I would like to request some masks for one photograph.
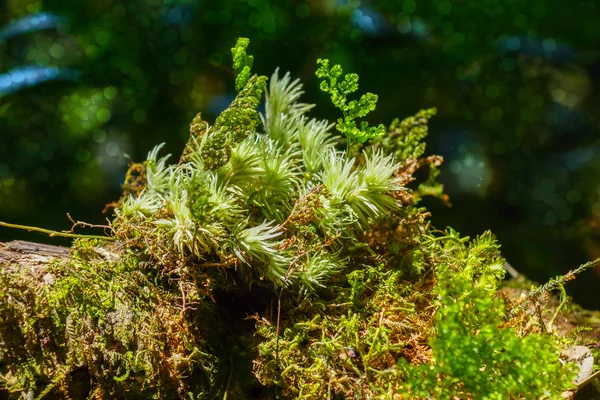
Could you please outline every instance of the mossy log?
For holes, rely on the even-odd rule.
[[[246,398],[254,383],[250,374],[251,363],[246,346],[239,337],[234,340],[226,316],[215,316],[215,303],[181,298],[178,283],[162,277],[146,263],[132,255],[123,244],[109,243],[91,240],[77,240],[71,248],[17,241],[0,244],[0,379],[0,399],[68,398],[75,399],[98,398],[182,398],[193,392],[195,398],[212,398],[229,393],[229,398]]]
[[[267,398],[267,394],[251,376],[253,323],[247,324],[240,310],[231,318],[216,314],[217,307],[231,317],[233,310],[244,303],[243,299],[223,301],[217,293],[215,301],[182,300],[177,283],[161,278],[145,262],[134,257],[123,244],[112,243],[108,244],[93,240],[77,240],[71,248],[19,241],[0,244],[0,331],[0,399],[35,398],[183,398],[193,393],[195,398],[214,398],[228,394],[230,398]],[[573,330],[574,320],[598,327],[585,333],[588,342],[600,335],[596,313],[576,309],[573,314],[564,312],[559,315],[556,326],[566,332]],[[517,298],[528,284],[521,277],[512,280],[504,292],[508,297]],[[560,302],[552,298],[547,305],[548,309],[556,308]],[[596,390],[590,385],[584,391],[587,396]]]
[[[190,140],[178,164],[169,166],[158,145],[143,163],[131,166],[106,237],[56,232],[0,222],[1,226],[75,238],[70,249],[17,241],[0,245],[0,398],[189,399],[382,399],[447,398],[484,399],[556,398],[592,371],[600,327],[593,314],[578,310],[571,315],[564,284],[578,273],[599,264],[597,259],[537,288],[517,279],[511,290],[501,290],[507,267],[491,231],[470,239],[449,228],[442,231],[431,226],[428,212],[418,204],[425,195],[448,200],[436,178],[442,157],[424,155],[428,120],[436,111],[427,109],[389,127],[389,136],[373,138],[369,143],[335,150],[338,139],[328,133],[329,123],[304,116],[313,106],[297,102],[303,87],[288,76],[272,75],[263,118],[256,112],[267,78],[249,74],[252,58],[244,53],[248,40],[240,40],[233,50],[238,96],[210,128],[198,115],[192,123]],[[345,110],[345,95],[356,90],[357,76],[347,75],[333,100]],[[373,95],[347,104],[353,117],[363,116],[374,107]],[[342,120],[348,145],[373,135],[357,130],[352,121]],[[417,170],[429,166],[429,178],[415,187],[409,187]],[[551,291],[561,291],[561,300],[551,301]],[[256,130],[261,119],[265,133]]]

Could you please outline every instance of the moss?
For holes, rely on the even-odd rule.
[[[345,114],[340,131],[348,136],[348,147],[337,146],[344,141],[329,132],[333,125],[306,116],[313,106],[299,102],[302,84],[274,72],[267,91],[265,116],[256,112],[267,78],[251,74],[252,58],[246,54],[247,41],[241,40],[233,50],[238,96],[212,127],[198,115],[192,120],[190,141],[178,163],[170,166],[157,145],[145,162],[132,165],[111,225],[111,243],[98,238],[76,240],[69,257],[34,268],[12,263],[0,267],[0,285],[9,289],[0,293],[0,338],[2,345],[0,380],[14,397],[23,392],[44,396],[119,398],[364,398],[517,398],[531,395],[556,397],[571,384],[572,368],[558,363],[559,350],[577,339],[569,330],[546,330],[538,298],[559,289],[578,272],[600,262],[596,260],[527,293],[538,313],[527,313],[527,302],[503,296],[499,286],[505,271],[498,244],[489,231],[471,240],[448,228],[443,232],[432,227],[427,210],[418,204],[425,195],[448,200],[436,178],[442,157],[424,155],[427,123],[436,110],[426,110],[391,124],[387,136],[379,136],[380,128],[355,127],[355,120],[374,108],[375,96],[346,104],[346,95],[356,90],[358,79],[354,74],[337,83],[342,68],[327,69],[329,83],[324,86]],[[428,179],[413,184],[418,169],[430,167]],[[546,311],[564,312],[567,296]],[[88,380],[88,387],[73,383]]]
[[[101,397],[139,396],[168,398],[185,395],[188,391],[196,393],[210,393],[215,391],[215,382],[219,379],[219,362],[213,351],[219,343],[207,346],[207,341],[215,340],[214,312],[212,306],[201,292],[189,292],[184,310],[179,304],[180,291],[176,285],[165,280],[145,261],[134,255],[121,253],[116,260],[104,258],[113,250],[89,241],[80,241],[73,246],[73,259],[56,261],[32,271],[20,265],[4,266],[0,271],[1,284],[8,289],[0,297],[3,318],[1,337],[8,351],[3,355],[1,373],[8,391],[13,392],[28,388],[43,389],[40,383],[47,382],[55,393],[69,394],[68,375],[82,367],[86,369],[96,394]],[[182,378],[194,375],[194,379]]]

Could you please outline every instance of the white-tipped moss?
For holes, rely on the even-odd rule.
[[[164,232],[174,247],[178,249],[179,253],[183,256],[187,250],[195,254],[193,245],[196,232],[196,224],[187,205],[187,191],[180,191],[167,197],[167,209],[171,211],[173,215],[168,218],[163,218],[153,221],[157,226],[164,229]],[[207,245],[204,250],[208,250]]]
[[[262,212],[265,217],[269,219],[283,220],[286,214],[290,211],[293,204],[298,195],[300,186],[298,160],[299,154],[290,149],[284,150],[273,141],[267,138],[260,143],[262,147],[260,165],[264,172],[260,177],[258,190],[251,195],[252,202],[257,206],[262,208]]]
[[[200,259],[216,255],[222,260],[235,255],[243,264],[250,264],[259,271],[261,276],[278,284],[299,284],[305,294],[325,284],[343,265],[336,256],[321,250],[312,250],[292,264],[292,256],[297,249],[291,241],[285,251],[280,250],[282,240],[305,240],[316,249],[335,236],[339,240],[329,244],[329,251],[336,251],[348,244],[356,244],[358,231],[368,229],[372,224],[382,220],[400,207],[391,194],[403,189],[394,175],[397,166],[392,157],[379,150],[368,149],[360,156],[364,163],[359,165],[345,153],[335,150],[336,140],[329,132],[334,124],[307,118],[304,114],[314,106],[298,102],[302,93],[302,85],[287,74],[282,77],[275,70],[267,94],[266,113],[261,117],[265,133],[243,128],[244,137],[237,142],[222,143],[227,149],[227,158],[207,165],[202,146],[217,146],[218,141],[206,142],[211,130],[206,122],[206,132],[197,137],[188,146],[190,153],[180,165],[167,165],[168,156],[159,157],[162,144],[151,150],[146,161],[147,187],[138,197],[132,196],[124,200],[117,213],[122,218],[144,219],[153,223],[159,236],[175,247],[182,257],[194,256]],[[282,228],[295,213],[300,218],[313,223],[312,231],[304,237],[292,237]],[[241,102],[237,108],[230,108],[227,117],[235,128],[256,110],[245,110]],[[213,156],[223,149],[214,148]]]
[[[402,189],[397,180],[393,175],[397,167],[391,156],[385,157],[381,151],[373,152],[371,156],[365,155],[365,164],[359,173],[360,189],[351,192],[347,198],[348,202],[356,214],[360,223],[363,228],[375,221],[387,216],[391,211],[399,208],[398,203],[390,195],[394,192]]]
[[[259,147],[256,142],[259,140],[256,135],[251,135],[232,150],[229,163],[219,169],[219,173],[224,184],[238,187],[236,191],[247,197],[256,186],[258,181],[265,171],[261,166],[261,152]]]
[[[244,227],[244,223],[239,225],[232,231],[232,238],[229,242],[228,246],[240,261],[246,264],[253,262],[253,266],[261,268],[264,276],[277,284],[283,284],[286,280],[286,274],[290,264],[291,260],[282,253],[278,248],[280,243],[277,239],[284,233],[279,225],[266,221],[258,225],[249,227]]]
[[[151,191],[162,194],[168,192],[168,183],[171,177],[173,171],[171,166],[167,165],[167,162],[171,155],[171,153],[161,158],[158,158],[158,154],[164,145],[163,142],[148,153],[146,164],[146,169],[147,187],[149,191]]]
[[[328,154],[334,149],[335,139],[328,132],[334,125],[325,120],[322,121],[312,120],[305,122],[303,118],[299,124],[298,139],[301,146],[303,163],[307,171],[311,173],[317,173],[322,169],[324,156]]]
[[[151,216],[160,210],[161,206],[161,203],[158,196],[150,194],[145,190],[138,196],[128,196],[123,202],[120,207],[116,209],[116,212],[119,217],[126,218],[146,218]]]
[[[389,214],[393,210],[399,207],[397,203],[390,195],[395,191],[403,189],[393,175],[397,166],[390,156],[386,157],[380,152],[376,152],[371,156],[365,155],[365,166],[354,168],[354,159],[348,160],[332,151],[324,159],[324,167],[321,176],[322,182],[329,192],[327,203],[328,209],[323,216],[324,220],[338,219],[349,211],[349,215],[340,220],[350,223],[357,222],[361,228],[366,228],[371,224]]]
[[[348,160],[342,155],[334,151],[330,151],[328,155],[325,156],[324,160],[323,171],[321,175],[322,182],[329,192],[332,198],[340,202],[345,202],[352,192],[356,192],[360,190],[360,185],[359,176],[354,167],[355,159]]]
[[[299,273],[297,274],[300,280],[301,290],[306,293],[314,292],[319,288],[324,288],[331,277],[342,270],[345,266],[345,262],[340,260],[336,254],[327,253],[323,251],[320,251],[307,257]]]
[[[266,112],[264,116],[261,116],[265,131],[270,138],[278,142],[283,146],[287,146],[296,139],[298,127],[297,123],[299,118],[312,108],[315,105],[296,102],[304,92],[302,90],[302,85],[298,79],[291,81],[290,74],[286,73],[282,78],[279,78],[279,72],[277,68],[271,77],[269,89],[266,93]]]

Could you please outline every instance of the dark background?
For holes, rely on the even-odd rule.
[[[250,37],[256,73],[270,75],[277,66],[305,82],[305,101],[319,104],[311,115],[332,120],[339,117],[315,79],[316,59],[323,56],[360,76],[360,92],[370,91],[379,95],[378,109],[368,119],[387,124],[394,118],[410,116],[422,108],[437,107],[439,112],[432,122],[427,154],[442,154],[446,160],[440,177],[454,205],[450,208],[428,200],[435,227],[452,226],[463,234],[474,235],[490,228],[498,237],[505,255],[514,268],[540,282],[600,256],[600,10],[598,1],[532,0],[297,0],[293,1],[239,0],[94,0],[0,0],[0,26],[37,12],[62,18],[61,23],[46,30],[23,24],[20,34],[0,40],[0,217],[2,221],[62,230],[72,228],[66,214],[91,223],[102,223],[110,214],[101,214],[105,204],[118,199],[128,159],[141,161],[157,143],[166,142],[166,150],[178,157],[188,136],[188,123],[198,110],[210,121],[227,106],[235,93],[230,51],[238,36]],[[588,308],[600,308],[600,270],[586,272],[567,288],[577,301]],[[58,67],[58,77],[27,86],[17,83],[2,86],[9,74],[31,65]],[[0,227],[0,240],[24,239],[65,245],[67,241]],[[73,82],[73,71],[79,71],[81,77]]]

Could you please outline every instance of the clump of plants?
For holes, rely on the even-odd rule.
[[[368,92],[354,99],[359,77],[320,59],[317,73],[322,87],[342,114],[336,124],[308,117],[313,105],[300,102],[303,85],[276,70],[270,79],[252,73],[253,58],[246,53],[248,39],[240,39],[232,51],[238,97],[211,125],[198,114],[190,125],[190,139],[177,163],[169,163],[170,156],[160,156],[161,145],[150,152],[145,162],[131,166],[106,240],[80,240],[73,244],[72,257],[48,263],[40,273],[6,263],[0,270],[0,281],[8,290],[0,294],[0,383],[11,393],[30,392],[40,397],[52,392],[73,395],[73,372],[84,371],[90,384],[86,395],[168,398],[249,398],[253,393],[262,398],[382,398],[554,398],[573,385],[574,367],[558,362],[566,339],[538,328],[522,303],[502,299],[498,290],[505,271],[498,245],[488,231],[473,240],[450,229],[438,231],[428,221],[429,213],[419,203],[425,195],[448,201],[436,179],[442,157],[425,155],[426,125],[436,110],[424,110],[402,121],[394,120],[388,128],[357,121],[376,108],[377,96]],[[429,167],[429,178],[415,185],[415,172]],[[265,93],[265,115],[256,110]]]

